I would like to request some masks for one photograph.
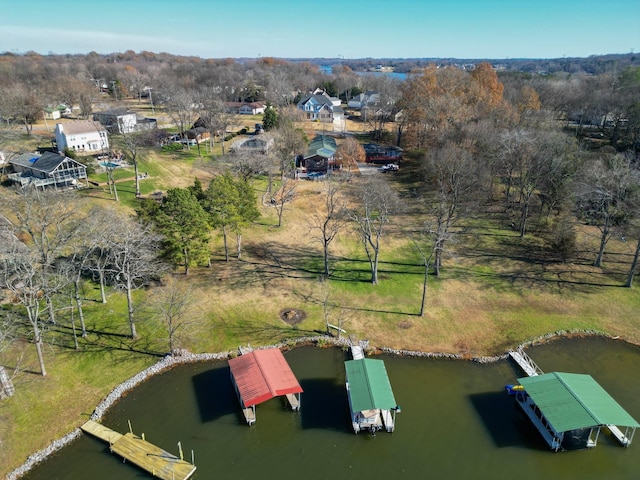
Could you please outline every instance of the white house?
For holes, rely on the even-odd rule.
[[[245,103],[240,106],[238,110],[239,114],[251,115],[255,115],[264,114],[266,106],[263,102],[253,102],[249,103]]]
[[[87,121],[73,121],[75,122],[61,123],[56,124],[54,132],[57,145],[59,151],[63,152],[65,148],[80,152],[86,152],[91,153],[104,151],[109,148],[108,138],[106,129],[97,122]]]

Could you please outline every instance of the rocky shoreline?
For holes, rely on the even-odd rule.
[[[101,420],[106,411],[119,401],[121,397],[151,377],[166,371],[177,365],[214,360],[225,360],[238,355],[237,351],[195,354],[184,350],[180,350],[164,357],[156,363],[116,386],[95,409],[90,418],[95,421]],[[25,463],[8,474],[7,480],[18,480],[38,464],[79,437],[83,433],[79,427],[68,434],[54,441],[47,447],[29,456]],[[381,347],[367,347],[369,354],[377,352],[401,356],[405,356],[459,360],[467,360],[480,363],[492,363],[508,358],[508,353],[496,356],[485,356],[475,357],[459,354],[425,352]],[[314,337],[305,337],[268,346],[257,347],[254,349],[273,348],[291,348],[302,345],[333,346],[348,348],[350,340],[346,338],[337,338],[329,336],[318,336]],[[600,336],[612,339],[618,339],[597,331],[585,330],[575,331],[556,331],[520,344],[516,349],[528,347],[541,344],[557,338],[569,338],[579,336]]]

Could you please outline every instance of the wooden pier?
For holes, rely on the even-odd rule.
[[[111,451],[141,468],[155,477],[165,480],[185,480],[191,477],[196,470],[195,466],[171,454],[139,437],[132,433],[120,434],[96,422],[90,420],[80,427],[85,432],[90,434],[108,443]]]

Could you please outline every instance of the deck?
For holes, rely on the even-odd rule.
[[[196,470],[195,466],[169,453],[132,433],[120,434],[96,422],[90,420],[81,426],[82,430],[108,443],[111,451],[134,464],[158,478],[165,480],[185,480],[191,477]]]

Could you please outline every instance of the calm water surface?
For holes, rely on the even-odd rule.
[[[397,402],[402,406],[393,435],[381,431],[376,437],[352,434],[344,382],[344,359],[348,359],[342,350],[303,347],[284,353],[304,390],[301,412],[288,412],[279,398],[257,406],[257,423],[251,428],[244,423],[231,383],[226,361],[182,366],[149,380],[122,399],[102,420],[107,427],[125,433],[130,419],[135,433],[177,455],[180,440],[187,460],[194,450],[197,479],[350,479],[355,476],[367,478],[456,479],[640,479],[640,431],[629,449],[622,448],[608,435],[601,434],[596,449],[553,454],[503,389],[521,375],[507,360],[486,366],[460,361],[383,356]],[[600,338],[556,341],[527,351],[545,372],[559,371],[591,374],[631,415],[640,420],[640,348]],[[151,477],[110,453],[106,444],[85,435],[31,472],[26,479],[142,479]]]

